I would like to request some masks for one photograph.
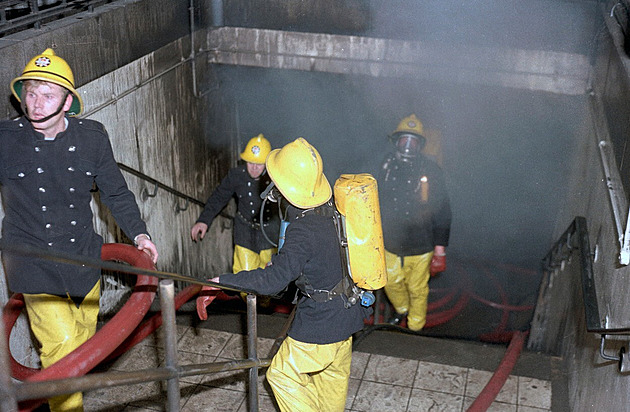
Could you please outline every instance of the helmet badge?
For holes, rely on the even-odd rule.
[[[38,67],[46,67],[50,65],[51,63],[51,59],[45,56],[41,56],[33,63]]]
[[[259,154],[261,150],[259,146],[255,145],[253,146],[252,146],[251,150],[254,155],[258,155]]]
[[[409,128],[411,128],[412,129],[417,127],[417,125],[415,121],[411,120],[407,123],[407,124]]]

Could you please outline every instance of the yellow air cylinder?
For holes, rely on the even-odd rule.
[[[351,275],[355,283],[361,288],[369,290],[375,290],[385,286],[387,279],[380,209],[378,197],[377,181],[371,174],[343,174],[337,180],[334,186],[334,194],[337,211],[344,216]]]

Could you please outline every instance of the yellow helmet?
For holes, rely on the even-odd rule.
[[[77,116],[83,111],[83,103],[79,94],[75,89],[74,77],[71,69],[65,60],[57,56],[52,48],[48,48],[42,53],[36,56],[28,62],[23,71],[22,75],[12,80],[10,86],[12,92],[16,99],[21,102],[21,96],[24,80],[38,80],[53,83],[65,88],[73,95],[73,102],[67,114],[71,116]]]
[[[427,140],[423,133],[423,123],[417,118],[415,114],[411,114],[401,120],[396,130],[389,136],[390,140],[396,147],[396,154],[399,160],[406,161],[413,161],[424,148]]]
[[[396,130],[392,134],[393,138],[401,134],[414,134],[424,138],[423,131],[423,125],[421,121],[417,118],[415,114],[411,114],[411,115],[402,119],[399,124]]]
[[[332,196],[332,189],[327,179],[323,173],[323,165],[322,160],[317,150],[303,138],[301,137],[279,149],[272,150],[267,158],[266,165],[269,175],[278,189],[287,200],[296,207],[303,208],[317,207],[327,202]]]
[[[241,159],[251,163],[260,164],[264,164],[267,157],[271,150],[271,146],[268,140],[264,136],[263,134],[259,134],[259,135],[250,139],[244,151],[240,155]]]

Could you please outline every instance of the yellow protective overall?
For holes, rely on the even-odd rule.
[[[272,255],[276,253],[277,249],[268,249],[262,250],[258,253],[238,245],[234,245],[233,264],[233,273],[237,273],[241,271],[246,271],[260,268],[264,268],[271,259]],[[267,297],[259,297],[258,301],[261,306],[269,306],[271,298]],[[246,301],[247,293],[241,293],[242,299]]]
[[[433,251],[422,255],[408,256],[401,257],[386,251],[385,254],[388,277],[387,283],[385,286],[385,291],[396,312],[403,314],[407,313],[407,326],[410,330],[417,331],[422,329],[426,322],[426,317],[428,302],[429,288],[428,284],[430,277],[430,265],[433,255]]]
[[[30,326],[33,333],[40,345],[40,357],[42,368],[47,368],[70,353],[94,335],[96,331],[99,309],[100,286],[100,280],[85,297],[78,308],[71,298],[45,294],[24,294],[24,298]],[[62,395],[48,399],[51,412],[66,411],[78,412],[83,411],[82,393],[78,392],[70,395]]]
[[[233,273],[237,273],[244,270],[253,270],[259,268],[264,268],[271,259],[271,257],[276,251],[276,249],[268,249],[262,250],[258,253],[238,245],[234,245],[233,264]]]
[[[340,342],[328,344],[313,344],[301,342],[287,337],[282,344],[273,359],[266,375],[281,411],[286,412],[338,412],[342,412],[345,407],[350,372],[352,348],[352,337]]]

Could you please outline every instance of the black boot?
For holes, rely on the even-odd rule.
[[[406,318],[406,314],[401,314],[396,312],[387,322],[389,324],[396,325],[400,325],[402,321]]]

